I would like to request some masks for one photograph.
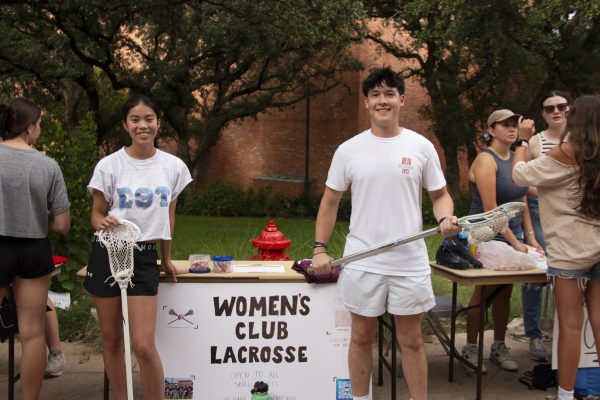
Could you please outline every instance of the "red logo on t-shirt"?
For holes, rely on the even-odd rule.
[[[411,172],[409,171],[413,169],[412,162],[412,161],[410,157],[402,157],[401,162],[401,166],[400,164],[402,174],[408,174]]]

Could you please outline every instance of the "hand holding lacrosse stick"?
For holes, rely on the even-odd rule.
[[[318,251],[313,254],[311,271],[318,275],[324,275],[332,272],[332,267],[340,265],[325,251]],[[457,217],[455,216],[441,218],[438,227],[438,231],[445,237],[450,237],[456,235],[460,230]]]
[[[95,227],[97,231],[102,231],[118,225],[120,224],[120,222],[118,218],[114,216],[109,214],[110,215],[107,215],[100,221],[96,227]]]
[[[481,242],[492,240],[499,233],[504,231],[508,225],[509,220],[522,210],[526,204],[519,202],[510,202],[502,205],[487,212],[463,217],[456,220],[456,226],[464,231],[469,233],[472,238]],[[317,254],[313,257],[313,271],[318,274],[324,271],[329,271],[331,267],[338,266],[370,256],[378,254],[394,247],[437,234],[442,232],[442,225],[446,234],[455,231],[447,226],[456,218],[454,217],[443,219],[438,226],[411,236],[407,237],[350,255],[334,260],[324,252]],[[329,269],[324,264],[330,264]]]
[[[460,232],[461,228],[458,224],[458,218],[455,216],[450,216],[448,217],[443,217],[439,220],[438,225],[441,234],[445,237],[451,237],[456,235]]]

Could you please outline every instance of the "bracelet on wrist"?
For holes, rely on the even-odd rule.
[[[527,139],[519,139],[515,141],[515,146],[518,147],[528,147],[529,145],[529,143]]]
[[[327,249],[328,248],[328,244],[326,243],[315,241],[313,244],[313,249],[319,248],[323,248]]]
[[[327,254],[327,251],[322,251],[320,252],[315,252],[313,253],[313,257],[320,254]]]
[[[530,231],[526,233],[526,236],[534,236],[535,234],[535,232],[534,231]]]
[[[447,216],[445,216],[441,218],[436,222],[438,222],[438,226],[439,225],[445,220],[449,217]]]

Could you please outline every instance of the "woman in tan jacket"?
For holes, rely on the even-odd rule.
[[[523,144],[517,148],[513,162],[512,178],[518,185],[532,185],[537,187],[542,225],[547,246],[548,260],[548,278],[553,287],[559,325],[558,350],[559,385],[557,400],[573,400],[573,392],[580,355],[580,341],[583,322],[583,311],[584,303],[588,308],[588,314],[596,344],[600,342],[600,96],[586,95],[577,99],[569,112],[566,129],[560,140],[560,144],[541,157],[526,163],[526,147],[534,129],[532,123],[519,121],[519,134]],[[596,346],[598,354],[600,358],[600,346]]]

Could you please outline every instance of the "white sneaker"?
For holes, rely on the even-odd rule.
[[[463,365],[468,374],[475,372],[478,365],[478,351],[477,346],[473,345],[465,345],[462,350],[462,357],[467,361],[474,365],[475,369],[472,368],[464,364]],[[487,369],[485,363],[482,363],[482,374],[487,374]]]
[[[490,360],[498,365],[502,368],[508,371],[518,371],[518,366],[514,358],[510,356],[509,351],[504,342],[497,343],[492,344],[490,355]]]
[[[56,349],[50,351],[48,355],[48,360],[45,372],[45,377],[58,377],[63,373],[66,366],[66,360],[62,350]]]
[[[528,355],[531,359],[535,361],[544,362],[548,361],[548,355],[541,338],[530,338],[529,351]]]

